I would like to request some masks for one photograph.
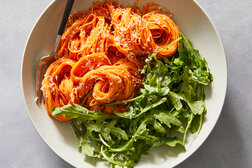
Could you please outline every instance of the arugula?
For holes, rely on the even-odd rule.
[[[53,116],[57,117],[63,115],[65,115],[66,118],[71,119],[76,118],[82,120],[103,120],[108,119],[117,118],[116,116],[110,115],[105,114],[101,112],[95,112],[91,111],[80,105],[76,104],[75,103],[73,107],[71,104],[69,104],[64,106],[59,108],[60,107],[54,107],[52,108]]]
[[[159,60],[156,57],[161,50],[168,48],[171,44],[150,55],[146,60],[146,64],[141,71],[143,77],[142,81],[144,86],[138,94],[132,99],[106,104],[106,106],[111,106],[115,115],[108,115],[101,112],[93,112],[78,104],[68,105],[59,108],[55,106],[52,110],[52,115],[56,117],[63,115],[70,119],[76,119],[72,123],[73,128],[78,140],[78,148],[81,153],[90,157],[97,157],[109,161],[113,168],[116,164],[121,167],[131,167],[138,162],[142,154],[147,154],[149,149],[154,146],[167,145],[173,147],[179,145],[184,147],[188,131],[198,134],[202,126],[206,112],[204,86],[208,85],[213,79],[208,66],[206,60],[201,58],[198,51],[193,48],[190,41],[181,32],[181,38],[179,38],[178,50],[172,57]],[[129,104],[126,108],[127,112],[121,113],[117,112],[113,107],[120,104]],[[86,97],[82,103],[83,105],[86,99]]]

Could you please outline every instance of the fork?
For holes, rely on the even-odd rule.
[[[58,32],[53,50],[53,51],[50,55],[42,57],[39,62],[37,69],[36,78],[36,104],[39,105],[42,103],[43,96],[41,88],[41,83],[44,77],[44,75],[49,65],[58,58],[58,52],[57,50],[58,44],[62,35],[70,13],[74,2],[74,0],[68,0],[65,8],[63,16]]]

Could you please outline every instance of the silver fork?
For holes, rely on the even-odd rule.
[[[37,68],[36,79],[36,102],[39,106],[42,102],[43,98],[43,96],[41,88],[41,83],[44,77],[44,75],[49,65],[58,58],[58,51],[57,49],[59,41],[62,35],[70,13],[74,2],[74,0],[68,0],[66,5],[62,20],[59,28],[57,37],[56,38],[55,45],[51,54],[47,56],[45,56],[41,58]]]

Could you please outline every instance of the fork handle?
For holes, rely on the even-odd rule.
[[[62,20],[61,21],[60,27],[58,31],[58,35],[62,36],[61,35],[63,34],[64,30],[66,24],[70,13],[74,2],[74,0],[68,0],[66,5]]]

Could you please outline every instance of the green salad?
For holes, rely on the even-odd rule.
[[[162,50],[169,47],[169,45],[150,55],[146,62],[146,64],[142,70],[144,88],[141,89],[140,93],[136,93],[135,97],[129,100],[108,104],[110,106],[121,104],[129,104],[127,107],[127,112],[121,113],[114,110],[114,115],[108,115],[101,112],[97,112],[91,111],[80,105],[76,104],[73,106],[69,104],[60,108],[54,106],[52,114],[56,117],[63,115],[70,119],[74,119],[71,124],[78,139],[78,148],[81,153],[89,157],[101,158],[110,162],[114,168],[116,164],[121,167],[133,167],[140,159],[142,154],[147,154],[149,149],[154,146],[167,145],[173,147],[177,145],[184,147],[187,135],[189,132],[197,135],[201,129],[206,112],[204,86],[208,85],[213,79],[207,64],[206,60],[201,58],[198,50],[193,49],[190,41],[181,32],[181,37],[179,40],[178,50],[172,57],[161,60],[156,59],[156,55]]]

